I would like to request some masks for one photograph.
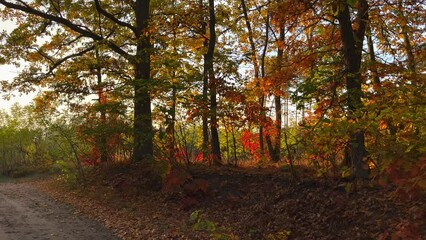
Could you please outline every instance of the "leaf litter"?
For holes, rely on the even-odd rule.
[[[408,199],[400,199],[395,197],[391,188],[372,186],[365,186],[354,192],[347,192],[341,184],[333,180],[313,178],[306,175],[296,182],[286,173],[277,168],[268,169],[220,167],[216,168],[199,166],[185,170],[191,177],[184,181],[177,181],[181,186],[173,187],[173,191],[164,191],[166,183],[139,165],[134,164],[120,167],[100,167],[90,172],[86,189],[68,187],[53,178],[32,183],[56,199],[75,206],[79,211],[101,221],[123,239],[350,239],[426,239],[426,198]],[[194,221],[194,213],[198,214]]]

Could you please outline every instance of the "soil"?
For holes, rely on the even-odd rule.
[[[120,238],[113,235],[112,231],[107,229],[100,223],[90,219],[82,215],[74,208],[57,201],[47,195],[34,187],[26,183],[18,183],[9,182],[5,183],[0,183],[0,240],[27,240],[31,239],[50,240],[87,240],[92,239],[115,240]]]

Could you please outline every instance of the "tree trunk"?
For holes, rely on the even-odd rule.
[[[236,143],[235,130],[233,126],[232,129],[232,135],[233,147],[233,151],[234,165],[237,166],[237,158],[236,147]]]
[[[203,159],[204,162],[207,162],[210,151],[209,150],[209,141],[208,118],[208,108],[209,110],[208,103],[208,83],[209,79],[208,74],[208,65],[207,54],[202,55],[204,59],[203,74],[203,79],[202,102],[202,125],[203,141],[202,145]],[[199,6],[200,16],[199,20],[201,24],[201,35],[206,36],[207,34],[207,25],[204,19],[203,10],[204,6],[203,4],[203,0],[199,0]],[[208,38],[204,37],[203,43],[203,48],[207,49],[209,45]]]
[[[230,147],[229,142],[229,134],[228,130],[229,130],[226,126],[225,124],[225,132],[226,136],[225,134],[226,142],[226,158],[228,166],[230,163],[230,156],[229,145]]]
[[[285,129],[284,134],[284,139],[289,161],[290,169],[292,177],[292,180],[296,180],[297,178],[297,174],[294,168],[294,160],[292,152],[290,146],[288,142],[288,140],[287,131],[290,129]]]
[[[175,161],[175,150],[176,142],[175,133],[176,113],[177,90],[175,83],[173,83],[172,90],[172,105],[170,111],[171,117],[170,121],[168,125],[167,134],[170,139],[169,146],[168,145],[169,151],[169,155],[168,157],[170,162],[174,163]],[[175,78],[175,72],[173,72],[173,82]]]
[[[363,41],[368,20],[368,4],[366,0],[359,0],[357,7],[358,9],[356,21],[358,27],[354,31],[352,28],[352,23],[348,3],[344,0],[344,8],[340,11],[338,16],[341,39],[345,68],[345,74],[347,94],[348,119],[355,121],[360,116],[357,116],[357,112],[363,107],[361,99],[362,98],[361,79],[360,69],[361,65],[361,57],[363,45]],[[368,170],[363,168],[363,159],[366,155],[364,131],[359,129],[350,134],[350,139],[348,143],[348,152],[346,161],[353,169],[355,178],[368,178]]]
[[[264,105],[265,97],[263,93],[260,88],[259,70],[259,66],[257,57],[256,48],[254,41],[253,32],[250,21],[249,22],[247,7],[245,1],[246,0],[241,0],[241,4],[248,34],[249,42],[251,50],[250,51],[251,59],[253,64],[254,72],[254,77],[256,82],[257,92],[258,90],[260,95],[259,98],[259,103],[261,107],[261,119],[259,119],[259,135],[260,151],[262,158],[264,155],[264,128],[263,121],[265,118],[265,112],[263,109]],[[269,31],[269,26],[267,26],[265,31]],[[269,23],[269,15],[268,17],[268,25]],[[266,45],[268,44],[266,40]]]
[[[100,110],[100,115],[101,113],[100,120],[102,129],[106,129],[106,114],[105,107],[103,106],[106,102],[106,98],[105,98],[103,89],[102,80],[102,71],[100,61],[99,51],[100,50],[96,49],[95,54],[97,63],[96,68],[97,83],[98,93],[98,103],[101,105]],[[107,162],[108,160],[107,138],[105,131],[101,131],[98,141],[98,145],[100,149],[100,161],[103,162]]]
[[[216,23],[215,12],[215,5],[214,0],[209,0],[209,27],[210,37],[208,47],[208,51],[206,54],[205,58],[207,65],[210,89],[210,122],[211,140],[212,150],[213,164],[217,165],[221,165],[221,157],[219,137],[218,131],[217,110],[217,97],[216,99],[217,91],[217,79],[215,78],[214,65],[213,67],[215,45],[216,43],[216,32],[215,27]]]
[[[273,145],[271,138],[268,133],[266,141],[268,145],[270,158],[274,162],[279,162],[281,158],[281,141],[282,119],[282,110],[281,97],[277,94],[275,94],[275,100],[274,98],[275,106],[275,122],[274,126],[278,136],[275,137],[275,142]],[[276,71],[280,71],[282,64],[284,53],[283,47],[279,47],[278,46]],[[280,28],[280,36],[279,40],[284,42],[284,28]],[[264,68],[263,65],[264,64],[262,59],[262,69]]]
[[[276,113],[275,127],[277,134],[275,141],[274,154],[272,159],[275,163],[276,162],[280,161],[281,157],[281,138],[282,132],[281,134],[282,128],[282,114],[281,97],[278,95],[276,95],[275,98],[275,115]]]
[[[134,64],[134,73],[135,77],[134,84],[134,142],[133,157],[134,161],[151,161],[153,156],[153,132],[151,111],[150,82],[150,73],[151,63],[150,59],[151,53],[151,49],[150,36],[148,27],[149,21],[149,10],[150,0],[136,0],[136,10],[135,8],[136,18],[137,38],[139,39],[137,45],[137,58]]]
[[[170,117],[167,132],[168,137],[170,141],[168,145],[169,153],[168,159],[169,157],[169,162],[175,164],[177,163],[175,155],[176,149],[176,134],[175,130],[176,120],[177,95],[177,83],[178,81],[176,75],[176,70],[171,68],[172,74],[171,78],[172,77],[171,81],[172,87],[172,103],[170,111]],[[173,29],[173,40],[176,41],[177,35],[176,31],[177,30]],[[177,53],[177,49],[175,45],[173,45],[173,53]]]

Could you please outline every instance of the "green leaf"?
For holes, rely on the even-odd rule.
[[[216,226],[215,223],[209,220],[205,220],[204,222],[204,226],[206,231],[214,231],[216,230]]]
[[[416,145],[410,145],[405,151],[405,153],[409,153],[415,146]]]
[[[190,220],[193,222],[197,222],[199,218],[200,212],[200,210],[197,210],[193,212],[190,214]]]

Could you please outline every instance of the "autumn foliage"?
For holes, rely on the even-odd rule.
[[[0,33],[0,63],[23,66],[15,79],[2,82],[2,90],[11,94],[16,90],[26,93],[36,89],[44,90],[36,98],[32,118],[37,120],[33,127],[17,127],[16,121],[26,122],[16,116],[0,111],[0,134],[21,144],[0,144],[3,159],[0,166],[3,172],[9,171],[12,165],[34,164],[42,158],[49,159],[48,167],[57,168],[71,179],[86,178],[86,172],[98,167],[140,163],[161,178],[163,193],[172,198],[177,196],[186,210],[200,205],[216,186],[201,176],[194,177],[188,169],[199,165],[210,168],[231,166],[267,169],[271,167],[290,173],[292,184],[307,176],[315,180],[334,181],[349,194],[354,194],[363,187],[378,187],[392,190],[395,198],[420,199],[425,195],[426,147],[426,97],[425,4],[421,1],[338,0],[334,1],[258,0],[220,1],[216,0],[162,1],[137,0],[131,1],[35,1],[29,4],[22,1],[0,0],[1,17],[14,23],[16,29]],[[403,221],[383,238],[409,238],[410,224]],[[275,229],[278,235],[288,237],[285,230]],[[10,136],[15,133],[22,136],[21,142]],[[233,196],[229,197],[239,203],[240,198]]]

